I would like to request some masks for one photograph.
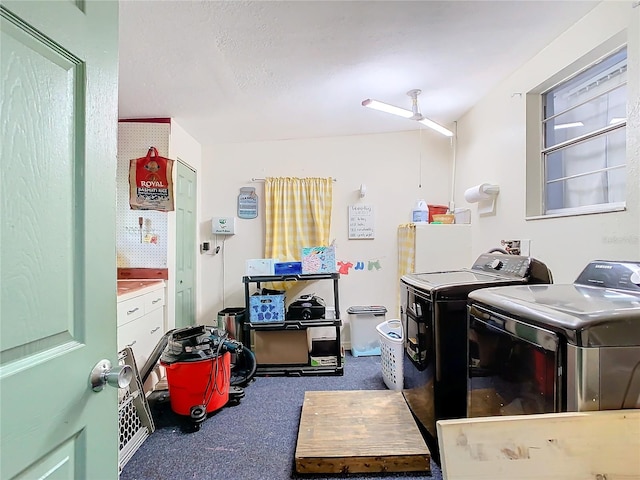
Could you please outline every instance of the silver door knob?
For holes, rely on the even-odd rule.
[[[91,372],[90,380],[93,391],[98,392],[102,390],[106,384],[118,388],[123,388],[129,385],[133,377],[133,370],[129,365],[117,366],[113,368],[111,363],[108,359],[104,359],[98,362]]]

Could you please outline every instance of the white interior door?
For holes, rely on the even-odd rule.
[[[0,8],[1,146],[0,287],[1,295],[0,375],[1,453],[0,479],[115,479],[118,475],[118,432],[117,389],[108,387],[96,394],[88,381],[93,367],[104,358],[117,365],[116,344],[115,175],[116,170],[118,2],[76,1],[2,1]]]

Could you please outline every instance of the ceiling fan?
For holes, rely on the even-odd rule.
[[[407,95],[412,99],[412,110],[403,109],[399,107],[375,100],[367,99],[362,102],[362,106],[367,107],[396,115],[416,121],[446,136],[450,137],[454,136],[453,132],[433,121],[425,117],[419,112],[417,98],[421,91],[420,89],[412,89],[407,92]]]

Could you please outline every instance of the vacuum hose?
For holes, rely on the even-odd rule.
[[[159,341],[142,368],[139,372],[140,374],[142,384],[144,384],[155,367],[159,359],[167,345],[175,329],[170,329],[172,330],[167,331]]]
[[[243,349],[236,354],[236,360],[231,370],[230,386],[238,386],[242,387],[247,385],[252,380],[255,375],[257,367],[257,364],[255,356],[253,352],[247,348],[241,348]]]

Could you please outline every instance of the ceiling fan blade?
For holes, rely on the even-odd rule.
[[[410,118],[413,116],[413,112],[399,107],[375,100],[367,99],[362,102],[362,106],[363,106],[377,110],[396,115],[406,118]]]

